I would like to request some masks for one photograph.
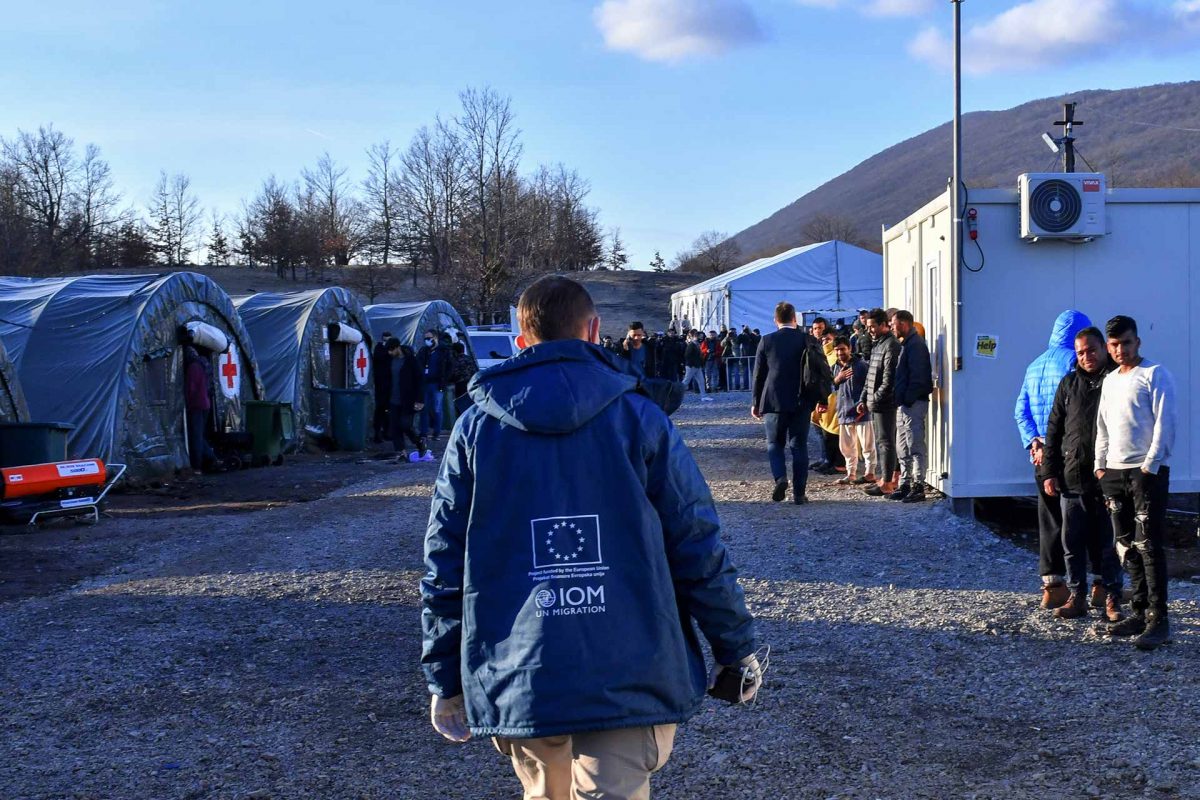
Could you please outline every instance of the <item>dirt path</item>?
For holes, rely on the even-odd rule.
[[[1175,585],[1175,645],[1148,656],[1098,637],[1084,624],[1057,623],[1035,607],[1036,558],[936,504],[903,507],[822,484],[811,487],[811,506],[770,505],[759,429],[745,416],[741,397],[708,404],[689,402],[676,416],[717,496],[726,535],[772,655],[772,671],[759,705],[738,710],[711,702],[680,733],[674,757],[654,782],[657,798],[891,798],[1200,797],[1200,658],[1197,654],[1197,586]],[[416,591],[433,465],[378,465],[367,479],[334,491],[327,499],[238,514],[155,515],[109,520],[85,537],[97,560],[84,582],[0,605],[1,691],[0,798],[511,798],[519,795],[508,766],[486,741],[457,747],[439,740],[426,723],[427,696],[417,668],[419,629]],[[22,554],[48,546],[42,537],[72,537],[70,530],[3,541],[1,574]]]

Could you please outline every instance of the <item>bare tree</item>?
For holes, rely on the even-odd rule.
[[[368,147],[368,166],[367,177],[363,180],[364,208],[367,229],[366,240],[369,259],[387,266],[396,250],[396,242],[400,227],[400,217],[402,209],[400,184],[401,180],[398,170],[398,157],[388,140]]]
[[[154,190],[150,206],[151,226],[150,237],[164,262],[168,265],[175,266],[186,264],[194,246],[200,221],[203,215],[198,199],[190,189],[190,178],[181,172],[169,177],[165,171],[161,171]]]
[[[94,263],[99,249],[114,236],[118,227],[133,212],[117,210],[122,197],[115,189],[108,163],[101,158],[99,148],[90,144],[86,146],[80,169],[78,194],[79,232],[79,243],[86,261]]]
[[[318,215],[322,250],[335,265],[346,266],[359,247],[361,208],[356,200],[350,196],[350,182],[346,176],[347,170],[335,163],[326,152],[318,161],[314,169],[303,169],[302,174],[303,184],[313,208]],[[326,261],[322,257],[315,266],[321,267]]]
[[[827,241],[838,240],[861,247],[867,247],[867,242],[859,231],[857,224],[852,220],[846,217],[821,213],[810,218],[802,228],[800,246]]]
[[[741,250],[734,240],[725,233],[714,230],[703,232],[689,247],[675,256],[674,269],[684,272],[701,272],[719,274],[738,266],[741,259]]]
[[[51,126],[39,127],[37,134],[20,130],[14,140],[0,140],[5,158],[15,177],[12,187],[16,201],[26,214],[32,228],[39,271],[49,268],[62,270],[62,259],[69,235],[70,206],[72,199],[72,186],[79,169],[73,140]]]

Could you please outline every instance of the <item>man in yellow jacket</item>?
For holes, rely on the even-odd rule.
[[[813,411],[811,419],[813,424],[821,429],[824,458],[822,463],[814,466],[813,470],[825,474],[832,474],[844,470],[844,458],[841,454],[839,440],[840,427],[836,415],[836,394],[831,394],[828,399],[827,408],[823,411]],[[834,347],[835,334],[824,318],[818,317],[811,326],[812,335],[820,341],[831,368],[838,361]]]

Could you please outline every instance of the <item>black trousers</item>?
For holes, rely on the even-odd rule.
[[[825,461],[832,467],[845,467],[845,458],[842,454],[840,448],[840,439],[839,435],[820,429],[823,440],[823,452]]]
[[[875,473],[878,479],[885,482],[890,482],[894,474],[899,469],[899,463],[896,446],[897,423],[897,408],[892,408],[871,412],[871,420],[875,443]]]
[[[381,441],[390,437],[390,426],[388,421],[389,405],[386,401],[381,402],[381,394],[377,392],[374,409],[373,422],[373,433],[376,441]]]
[[[1079,495],[1064,491],[1061,495],[1062,541],[1065,558],[1067,583],[1074,592],[1086,591],[1089,561],[1092,575],[1100,578],[1105,588],[1111,593],[1119,595],[1122,590],[1122,576],[1115,550],[1111,521],[1102,495],[1097,493]]]
[[[427,450],[425,440],[417,433],[414,424],[416,414],[411,412],[405,414],[400,405],[390,405],[389,410],[389,416],[391,424],[390,437],[397,453],[403,454],[405,450],[405,440],[406,436],[415,446],[422,455]]]
[[[1037,478],[1037,468],[1034,467],[1034,477],[1038,493],[1037,506],[1039,537],[1039,572],[1041,576],[1065,577],[1066,573],[1065,555],[1063,544],[1063,518],[1061,500],[1057,497],[1048,496],[1045,492],[1043,482]]]
[[[1168,579],[1165,546],[1165,523],[1169,484],[1169,467],[1162,466],[1156,475],[1145,474],[1139,469],[1110,469],[1106,471],[1101,484],[1111,518],[1118,552],[1130,577],[1133,593],[1131,604],[1135,611],[1154,611],[1166,615],[1168,598]]]

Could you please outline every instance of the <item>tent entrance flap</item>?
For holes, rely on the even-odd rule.
[[[330,387],[336,389],[347,389],[348,356],[351,347],[346,343],[339,341],[333,341],[329,347],[329,373]]]

